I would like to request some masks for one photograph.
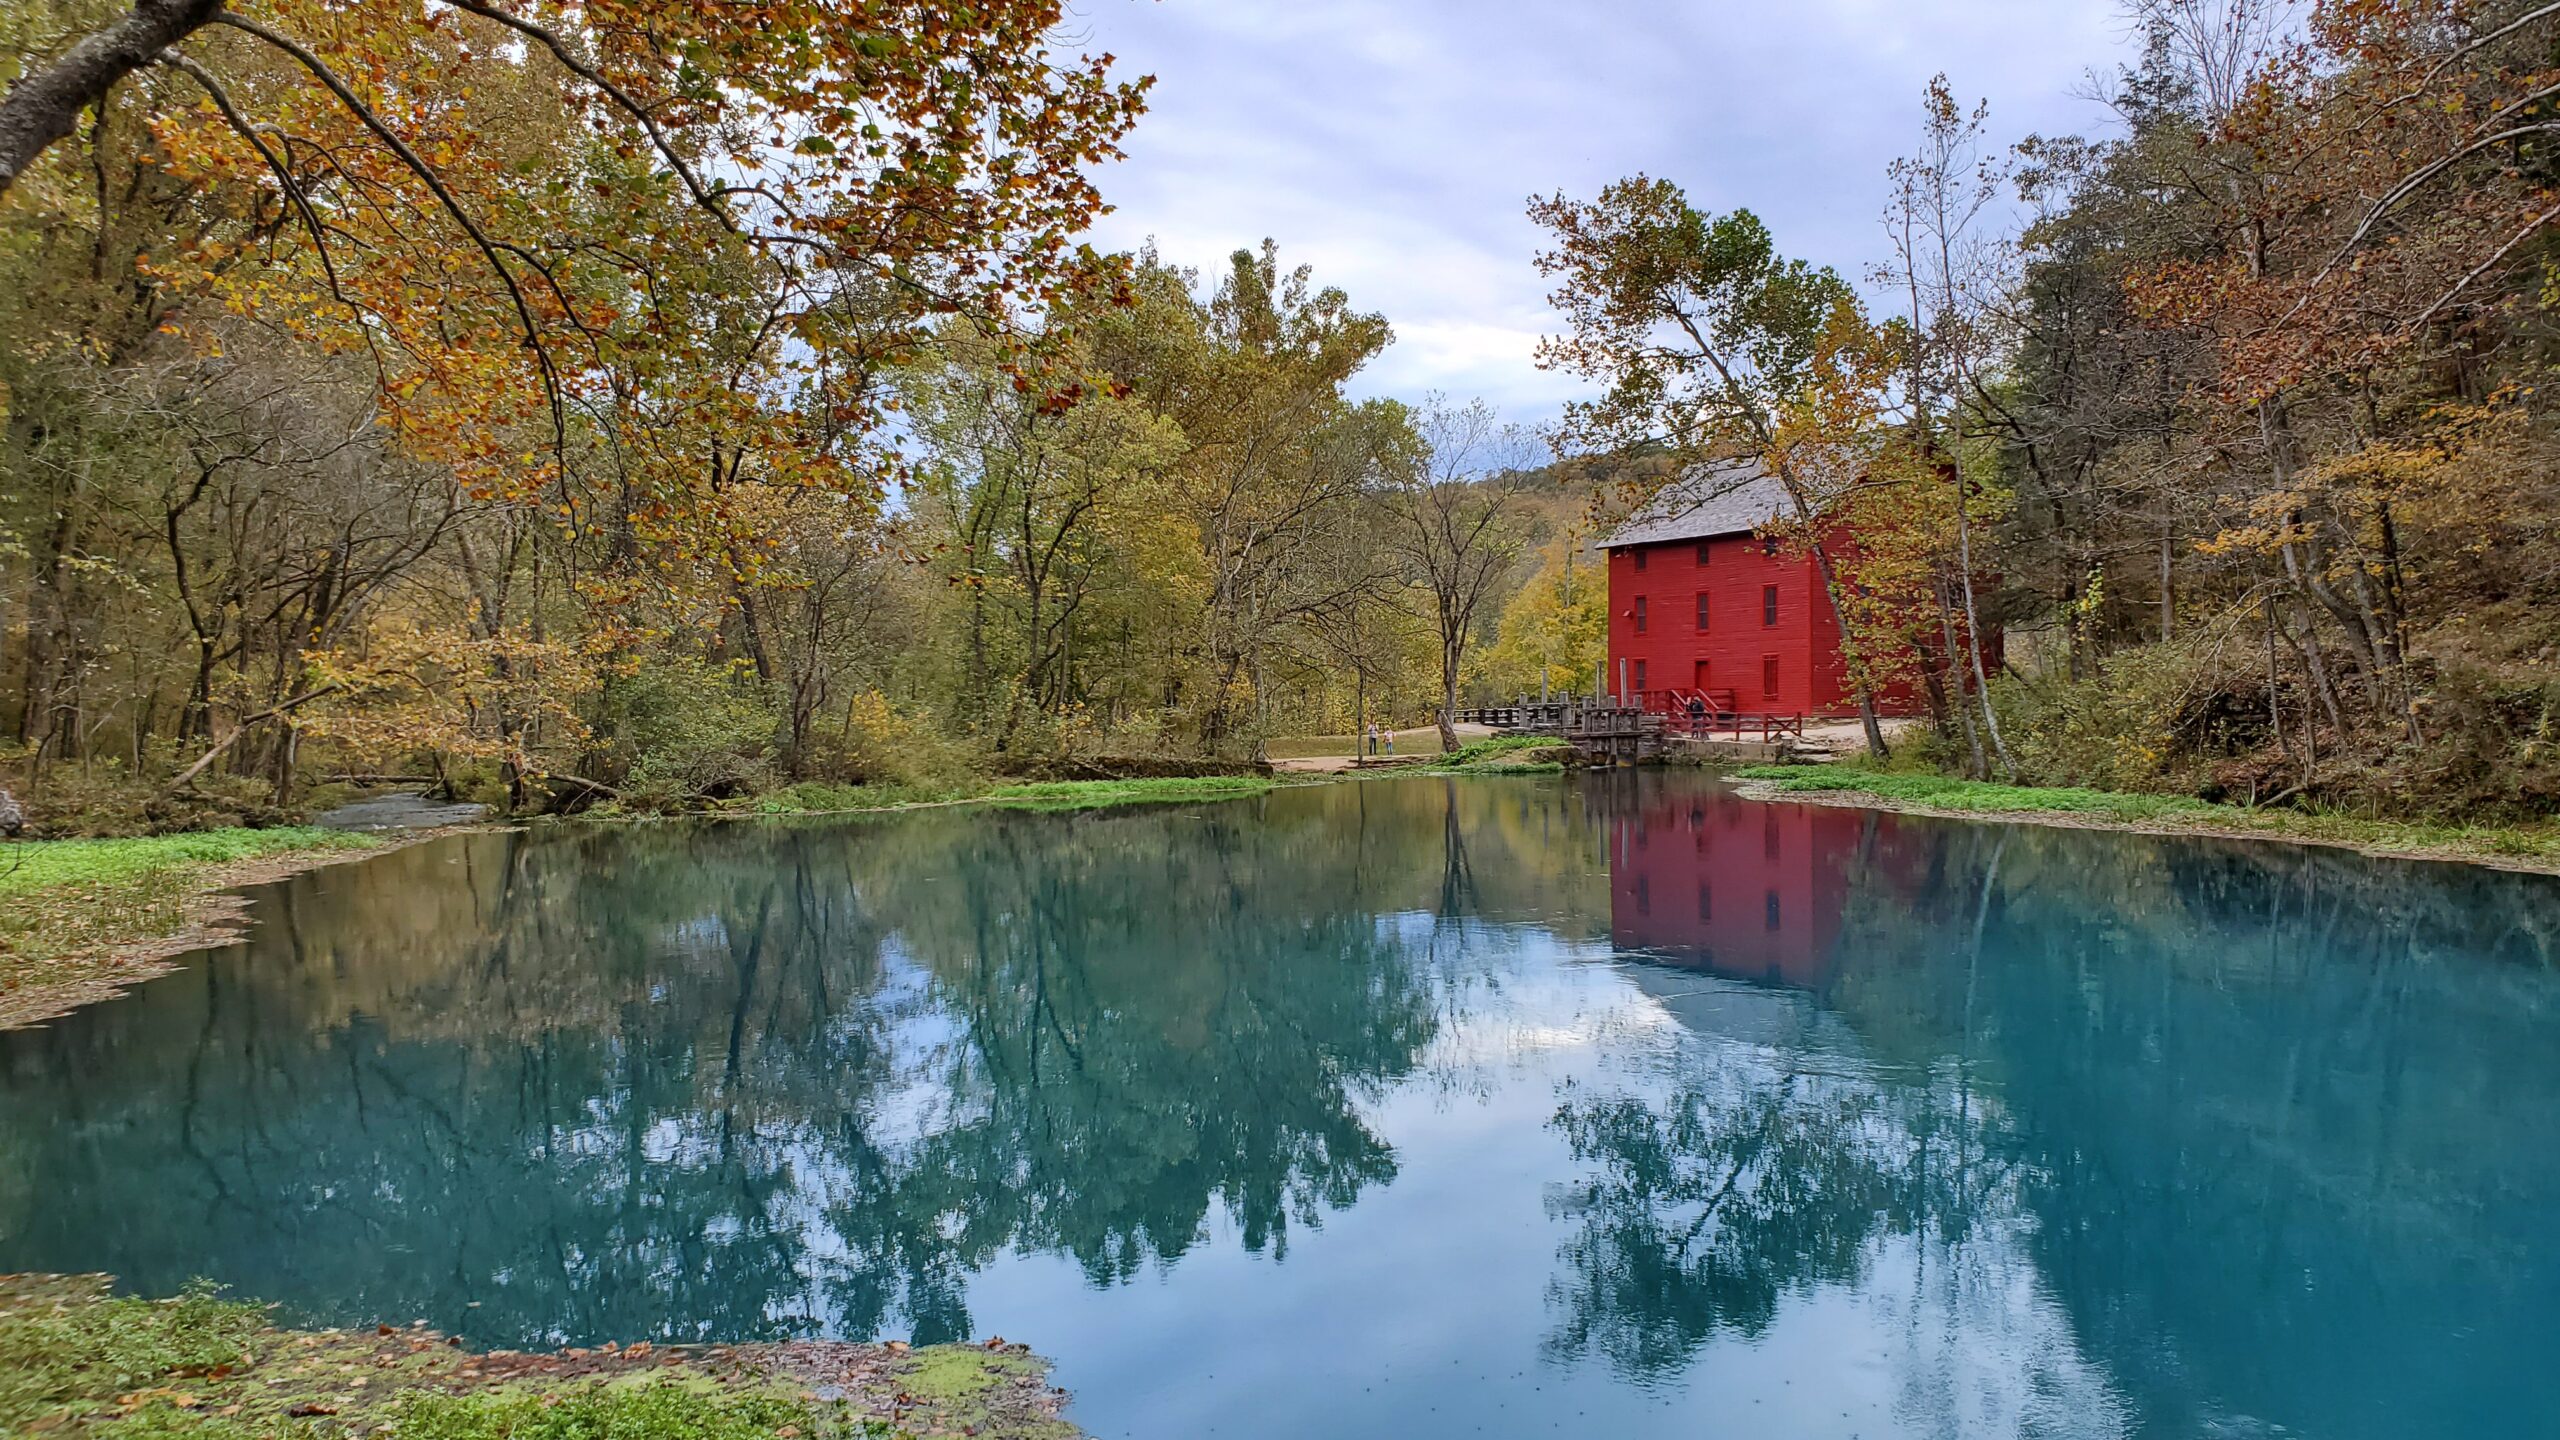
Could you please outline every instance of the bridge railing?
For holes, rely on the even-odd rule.
[[[1652,734],[1684,739],[1776,740],[1803,737],[1807,718],[1801,714],[1743,712],[1730,690],[1701,692],[1666,690],[1622,697],[1566,697],[1468,709],[1458,713],[1461,720],[1503,730],[1577,738],[1616,738]]]

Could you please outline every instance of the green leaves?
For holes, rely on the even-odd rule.
[[[1529,212],[1552,236],[1552,247],[1538,256],[1540,272],[1560,281],[1549,301],[1570,320],[1573,333],[1541,341],[1538,363],[1601,383],[1607,395],[1568,407],[1567,432],[1598,450],[1615,451],[1655,444],[1690,450],[1720,444],[1767,448],[1779,409],[1808,384],[1825,327],[1837,307],[1856,304],[1853,290],[1831,270],[1781,256],[1766,225],[1748,209],[1714,217],[1697,210],[1673,183],[1640,175],[1611,184],[1589,203],[1558,195],[1532,202]]]

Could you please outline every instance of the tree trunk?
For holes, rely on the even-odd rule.
[[[83,110],[102,99],[114,85],[208,22],[223,8],[223,0],[136,0],[132,11],[83,39],[48,65],[22,76],[0,100],[0,194],[4,194],[52,144],[73,133]]]
[[[1965,644],[1985,728],[1993,751],[2007,780],[2016,781],[2018,771],[1999,729],[1996,714],[1989,697],[1987,679],[1980,640],[1980,622],[1972,576],[1969,512],[1960,473],[1956,481],[1959,579],[1965,620]]]
[[[1854,655],[1855,643],[1842,605],[1835,568],[1825,546],[1817,540],[1811,547],[1831,608],[1845,661]],[[1891,750],[1883,735],[1871,688],[1861,672],[1854,686],[1864,735],[1870,754],[1879,759],[1890,759]]]
[[[1951,708],[1961,723],[1969,754],[1968,778],[1979,780],[1988,778],[1989,769],[1973,710],[1967,702],[1965,678],[1957,658],[1961,651],[1956,637],[1952,606],[1945,581],[1941,578],[1934,588],[1948,673],[1954,682]]]
[[[1444,644],[1442,668],[1442,701],[1437,715],[1438,729],[1444,753],[1454,752],[1460,747],[1455,725],[1455,715],[1462,650],[1459,646]]]
[[[2159,545],[2159,614],[2161,629],[2161,638],[2165,643],[2174,635],[2176,612],[2173,563],[2174,549],[2174,533],[2171,525],[2164,523]]]
[[[2267,674],[2269,686],[2269,716],[2273,741],[2280,757],[2290,761],[2290,752],[2286,742],[2280,703],[2280,673],[2276,643],[2276,625],[2274,599],[2270,594],[2265,600]]]

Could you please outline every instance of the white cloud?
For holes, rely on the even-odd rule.
[[[1575,387],[1530,364],[1535,337],[1556,325],[1531,262],[1541,237],[1522,212],[1529,195],[1560,190],[1582,195],[1639,170],[1678,181],[1706,209],[1754,208],[1786,249],[1860,280],[1880,252],[1885,164],[1912,141],[1924,83],[1943,69],[1961,97],[1988,96],[1999,136],[2090,128],[2104,119],[2078,92],[2088,71],[2117,64],[2128,51],[2115,0],[1080,0],[1075,16],[1090,49],[1115,51],[1126,71],[1158,76],[1151,110],[1101,183],[1118,210],[1096,228],[1098,242],[1131,247],[1152,236],[1168,260],[1215,272],[1228,252],[1265,238],[1395,324],[1400,343],[1362,378],[1367,393],[1483,395],[1518,419],[1544,419]]]

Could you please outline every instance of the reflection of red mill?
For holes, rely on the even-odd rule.
[[[1677,965],[1703,968],[1731,978],[1816,988],[1830,976],[1851,872],[1871,824],[1890,830],[1893,817],[1824,806],[1757,804],[1702,794],[1654,797],[1614,817],[1611,828],[1612,938],[1617,947]]]

